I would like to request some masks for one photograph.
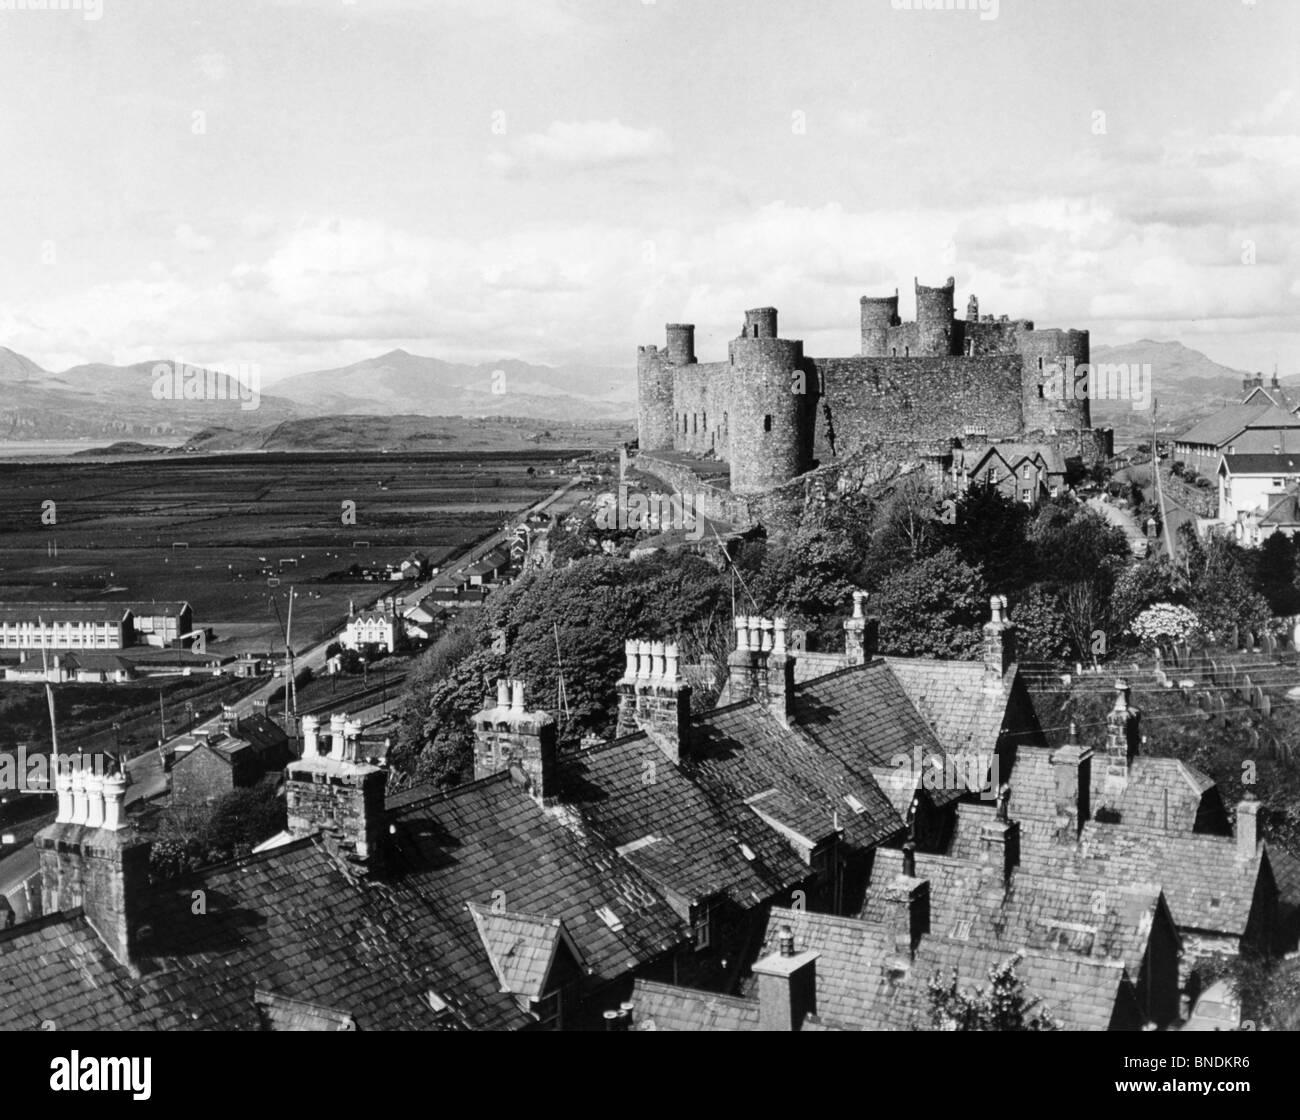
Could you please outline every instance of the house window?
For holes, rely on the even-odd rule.
[[[764,432],[770,432],[772,428],[772,414],[766,414],[764,418]]]
[[[711,907],[706,903],[693,908],[692,921],[692,929],[696,951],[710,949],[712,945],[712,929],[713,925]]]
[[[1032,491],[1029,489],[1022,489],[1022,500],[1026,503],[1030,503],[1031,499]]]
[[[558,989],[552,992],[544,994],[536,1003],[535,1009],[538,1016],[539,1022],[543,1029],[554,1030],[562,1030],[563,1016],[563,995],[562,990]]]
[[[1022,477],[1026,479],[1030,478],[1031,465],[1025,464],[1022,469]]]

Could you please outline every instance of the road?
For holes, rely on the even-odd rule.
[[[1112,503],[1104,502],[1098,498],[1091,498],[1087,503],[1089,507],[1097,512],[1111,525],[1119,529],[1125,534],[1131,551],[1137,556],[1145,556],[1149,546],[1148,540],[1133,516]]]
[[[574,477],[537,503],[511,517],[511,528],[499,530],[474,546],[413,592],[403,592],[407,602],[417,602],[438,587],[453,586],[458,572],[511,538],[514,526],[529,515],[544,511],[579,484],[579,478]],[[156,748],[127,760],[124,765],[129,779],[126,805],[161,796],[169,788],[160,749]],[[35,845],[25,844],[0,860],[0,894],[8,899],[21,920],[26,916],[25,902],[21,896],[21,884],[37,871],[38,863]],[[285,684],[284,678],[272,676],[234,705],[239,715],[252,714],[258,701],[270,702],[270,696]],[[333,633],[295,657],[295,670],[310,668],[314,674],[323,670],[326,662],[325,650],[338,638]],[[377,704],[352,714],[357,717],[374,717],[386,710],[391,714],[393,697],[389,696],[386,706]],[[194,734],[215,728],[221,716],[215,715],[192,728]]]

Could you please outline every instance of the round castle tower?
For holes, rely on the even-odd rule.
[[[733,368],[730,444],[731,486],[736,493],[757,493],[784,483],[811,468],[818,385],[816,371],[805,367],[802,341],[777,338],[777,309],[762,308],[747,311],[741,335],[729,343],[729,357]]]
[[[860,300],[861,312],[861,354],[865,356],[880,357],[888,354],[889,329],[902,324],[898,313],[899,297],[897,288],[892,296],[880,297],[862,296]]]
[[[1091,391],[1091,376],[1082,368],[1090,363],[1089,332],[1084,330],[1041,329],[1025,331],[1020,334],[1020,347],[1023,360],[1023,414],[1025,429],[1050,431],[1091,428],[1089,398]]]
[[[950,276],[943,287],[927,287],[914,280],[917,316],[918,340],[916,354],[923,356],[948,356],[956,353],[956,338],[953,331],[955,278]]]

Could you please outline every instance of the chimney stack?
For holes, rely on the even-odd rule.
[[[894,939],[895,954],[910,961],[913,958],[923,936],[930,932],[930,885],[928,880],[900,873],[885,889],[885,900],[889,927]]]
[[[728,694],[732,703],[755,698],[758,688],[758,663],[760,655],[756,618],[737,616],[734,623],[736,634],[736,646],[728,658],[729,673]]]
[[[679,763],[689,750],[691,687],[681,678],[679,646],[674,642],[664,643],[629,639],[625,644],[625,673],[617,685],[619,700],[617,732],[618,737],[645,732],[673,763]]]
[[[58,798],[56,821],[39,832],[34,839],[41,873],[41,910],[46,914],[82,907],[87,919],[120,964],[131,969],[141,908],[148,888],[150,842],[140,837],[124,818],[125,781],[118,773],[105,777],[84,772],[81,764],[65,757],[56,761],[54,780]]]
[[[530,712],[525,709],[525,685],[521,680],[498,681],[496,706],[484,709],[475,715],[474,775],[476,780],[506,769],[542,805],[550,805],[558,800],[558,776],[556,772],[557,729],[553,716],[542,710]],[[509,695],[509,707],[504,706],[501,701]]]
[[[1016,627],[1007,620],[1007,598],[1002,595],[993,595],[990,599],[991,619],[983,628],[983,646],[986,687],[1001,688],[1005,675],[1016,659]]]
[[[357,760],[356,740],[359,734],[359,725],[344,713],[335,713],[330,718],[331,749],[328,754],[308,753],[305,744],[303,756],[289,765],[286,771],[286,803],[288,831],[296,837],[325,832],[364,862],[373,856],[382,831],[387,771]],[[307,726],[304,720],[304,737],[306,741]]]
[[[1258,844],[1258,815],[1260,808],[1260,802],[1248,793],[1238,804],[1236,819],[1236,858],[1242,862],[1253,860],[1257,854]]]
[[[1008,806],[1010,795],[1010,786],[1004,782],[998,792],[995,820],[984,822],[981,829],[981,857],[984,863],[999,874],[1003,885],[1009,884],[1015,867],[1019,864],[1020,852],[1020,823],[1009,819]]]
[[[756,962],[751,970],[758,980],[759,1030],[787,1032],[800,1030],[807,1016],[816,1013],[816,964],[819,954],[811,951],[795,952],[793,931],[787,926],[781,928],[778,938],[778,951]]]
[[[767,657],[765,667],[767,704],[774,717],[785,727],[789,727],[795,716],[794,672],[795,668],[795,656],[787,649],[787,619],[777,618],[772,621],[772,648]]]
[[[1108,773],[1121,773],[1126,777],[1134,757],[1138,754],[1141,739],[1140,728],[1140,712],[1131,706],[1130,699],[1131,689],[1125,677],[1116,680],[1116,701],[1107,717],[1107,751],[1109,763]]]
[[[1090,815],[1092,748],[1079,743],[1076,723],[1071,719],[1067,742],[1051,755],[1051,764],[1056,794],[1056,811],[1062,816],[1069,817],[1072,823],[1074,838],[1078,836]]]
[[[848,665],[861,665],[876,655],[878,640],[879,619],[875,617],[868,617],[865,609],[869,593],[859,590],[853,592],[853,615],[842,624],[845,632],[845,655]]]

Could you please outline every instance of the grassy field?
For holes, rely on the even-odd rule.
[[[92,602],[184,599],[193,605],[195,625],[215,630],[214,650],[265,650],[281,644],[272,598],[284,616],[289,582],[295,583],[294,645],[307,644],[340,625],[352,600],[359,606],[389,589],[400,593],[403,585],[324,578],[357,565],[380,567],[419,547],[435,563],[500,526],[510,513],[539,500],[567,478],[573,451],[546,449],[528,452],[432,454],[256,454],[98,462],[69,460],[5,465],[0,511],[0,601],[69,599]]]

